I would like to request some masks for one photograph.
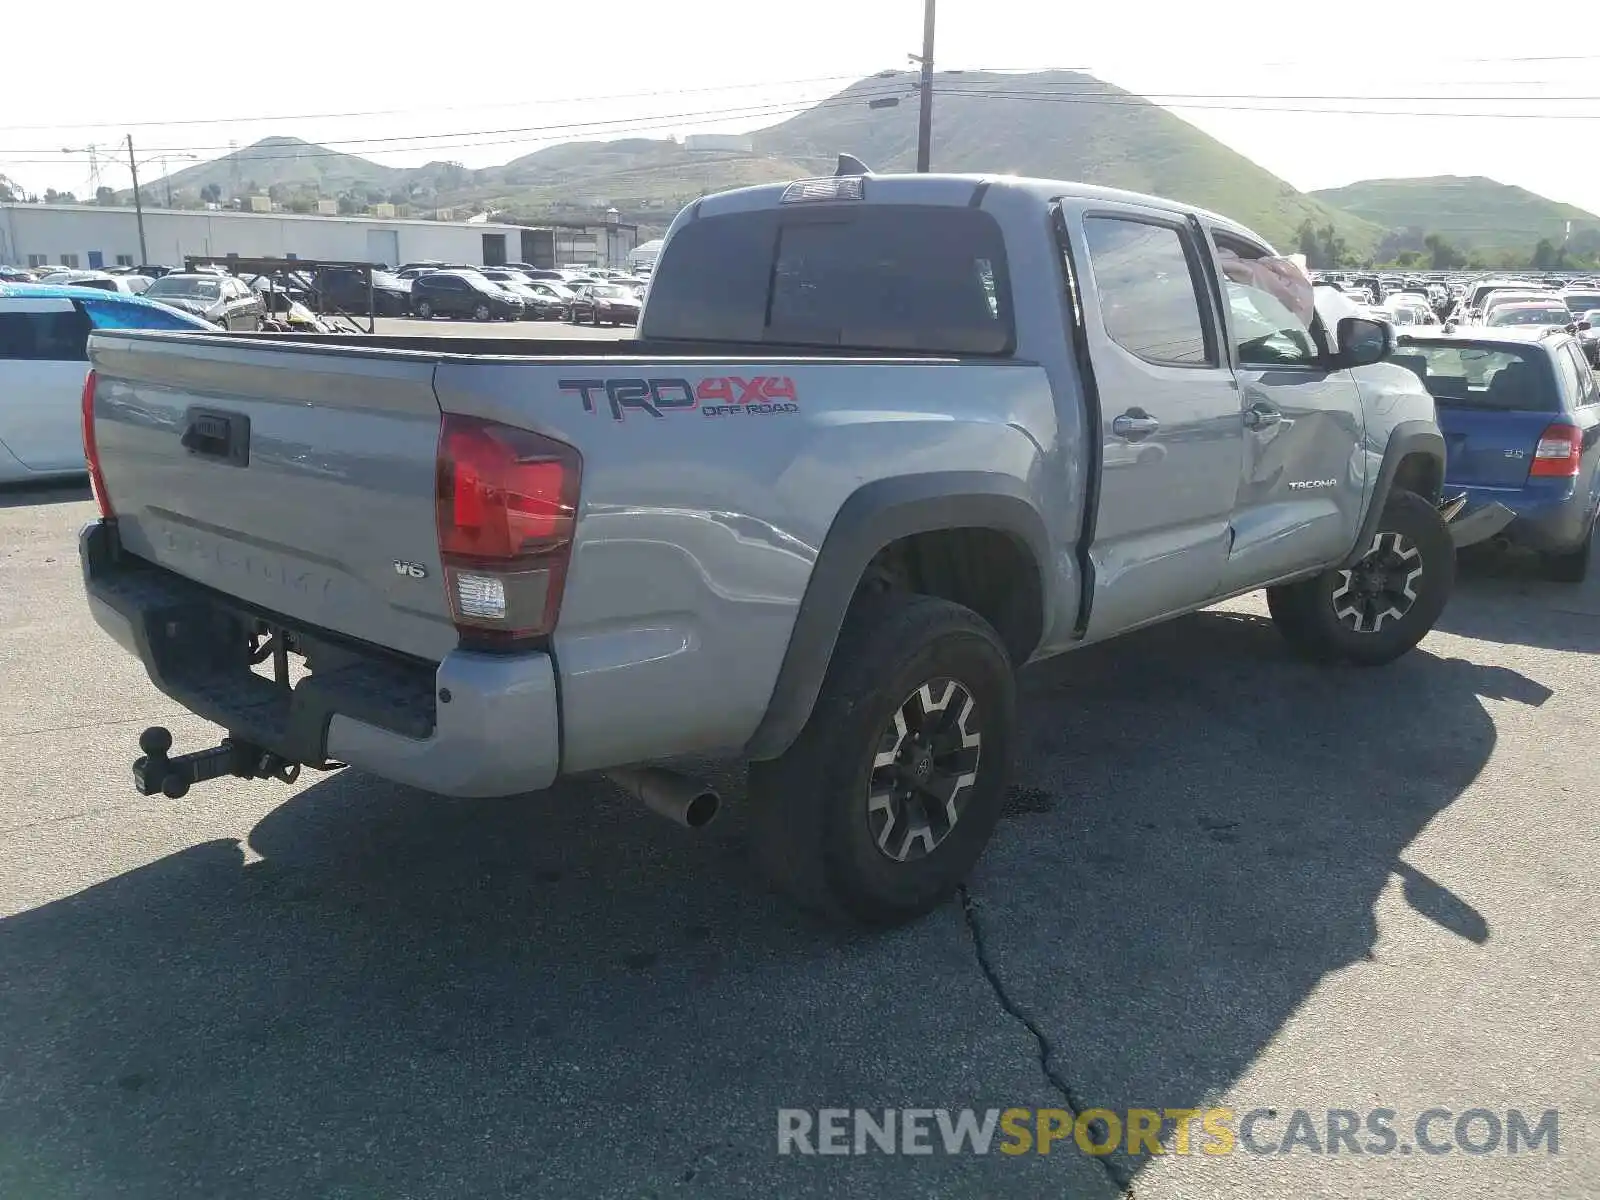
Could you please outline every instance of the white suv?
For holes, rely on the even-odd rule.
[[[94,328],[216,329],[204,322],[161,305],[110,292],[76,287],[0,283],[0,484],[81,474],[86,470],[82,447],[81,400],[87,369],[87,338]]]

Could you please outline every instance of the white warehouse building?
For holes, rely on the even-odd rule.
[[[148,263],[179,267],[186,256],[325,259],[394,265],[427,260],[488,265],[522,261],[538,266],[554,266],[558,251],[569,257],[582,246],[594,266],[621,266],[637,234],[631,226],[595,224],[592,238],[574,239],[566,229],[558,241],[556,230],[472,221],[457,222],[351,216],[146,208],[144,214],[146,259],[141,257],[137,217],[133,207],[0,203],[0,263],[21,266],[57,265],[85,269]]]

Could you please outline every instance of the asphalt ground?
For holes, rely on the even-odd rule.
[[[80,596],[74,534],[94,514],[82,488],[0,492],[0,1014],[0,1198],[40,1197],[1068,1197],[1580,1197],[1600,1195],[1600,912],[1595,725],[1600,587],[1547,584],[1516,559],[1470,564],[1437,633],[1390,669],[1327,671],[1290,659],[1255,596],[1030,670],[1010,810],[965,897],[911,928],[869,935],[819,927],[770,897],[747,861],[738,765],[706,764],[729,800],[717,824],[695,835],[645,813],[605,783],[575,782],[512,801],[452,802],[347,771],[283,784],[215,783],[180,801],[133,795],[127,771],[144,725],[168,724],[183,750],[213,743],[219,731],[175,709],[90,619]],[[1047,1155],[779,1156],[778,1108],[1262,1108],[1255,1144],[1278,1144],[1301,1108],[1321,1127],[1328,1109],[1396,1110],[1394,1153],[1319,1152],[1086,1156],[1062,1141]],[[1411,1137],[1414,1116],[1431,1108],[1559,1113],[1558,1151],[1424,1154]]]

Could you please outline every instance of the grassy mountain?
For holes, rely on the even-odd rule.
[[[542,149],[484,173],[503,201],[512,207],[547,206],[564,203],[585,207],[613,204],[630,212],[654,208],[673,210],[707,192],[797,178],[812,168],[784,157],[725,151],[691,151],[675,141],[659,139],[624,139],[613,141],[568,143]]]
[[[1570,219],[1573,234],[1600,234],[1600,217],[1577,207],[1553,201],[1522,188],[1481,177],[1444,176],[1428,178],[1370,180],[1310,193],[1319,201],[1388,228],[1440,232],[1456,244],[1488,249],[1507,248],[1526,250],[1545,237],[1560,243]]]
[[[216,185],[227,198],[277,186],[301,189],[315,188],[330,197],[349,189],[389,190],[398,184],[406,172],[292,137],[268,137],[228,154],[172,173],[168,178],[147,183],[141,180],[141,194],[164,192],[170,184],[172,192],[187,191],[198,193],[209,185]]]
[[[943,72],[936,75],[932,157],[934,170],[1017,173],[1118,187],[1181,199],[1227,215],[1257,230],[1283,249],[1291,249],[1300,223],[1308,217],[1320,226],[1332,222],[1355,250],[1374,246],[1382,230],[1305,195],[1169,111],[1086,74],[1058,71],[1027,74]],[[757,150],[820,165],[831,164],[835,152],[850,151],[877,171],[914,169],[918,112],[912,74],[887,72],[855,84],[830,100],[754,136]],[[869,98],[902,96],[898,107],[868,109]]]

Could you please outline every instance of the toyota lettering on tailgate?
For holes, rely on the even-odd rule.
[[[796,387],[790,376],[712,376],[694,381],[682,378],[559,379],[560,390],[578,395],[586,412],[594,413],[606,408],[617,422],[624,421],[629,412],[661,419],[669,414],[699,410],[706,417],[774,415],[799,411]]]

